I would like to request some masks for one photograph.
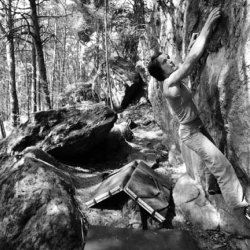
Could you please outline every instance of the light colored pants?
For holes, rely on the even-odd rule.
[[[201,158],[204,162],[206,166],[208,171],[215,177],[221,190],[224,199],[226,203],[231,209],[235,209],[248,206],[249,204],[245,201],[242,187],[231,164],[223,154],[202,132],[203,125],[199,118],[187,125],[180,125],[179,133],[182,142],[188,147],[197,153]]]

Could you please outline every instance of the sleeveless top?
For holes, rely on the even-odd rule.
[[[168,102],[175,115],[176,115],[180,123],[184,125],[189,123],[193,121],[197,118],[198,118],[198,112],[196,107],[193,101],[191,92],[186,86],[184,83],[180,83],[180,95],[176,97],[167,97]]]

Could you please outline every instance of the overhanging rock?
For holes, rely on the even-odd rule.
[[[160,222],[164,222],[171,202],[171,191],[172,187],[171,182],[167,176],[160,176],[144,162],[139,160],[136,160],[126,165],[114,173],[106,177],[100,185],[92,199],[86,203],[88,207],[104,209],[115,209],[113,210],[121,209],[130,197],[132,199],[136,202],[155,219]]]
[[[88,162],[94,158],[103,159],[101,156],[105,155],[107,148],[105,143],[110,132],[117,118],[116,113],[102,103],[96,104],[85,104],[74,107],[64,108],[57,110],[40,111],[32,115],[29,121],[17,128],[6,138],[0,141],[0,155],[11,154],[19,154],[28,147],[35,146],[50,154],[61,161],[68,162]]]

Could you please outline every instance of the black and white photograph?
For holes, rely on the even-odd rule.
[[[0,0],[0,250],[250,250],[250,0]]]

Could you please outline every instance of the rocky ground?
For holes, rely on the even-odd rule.
[[[150,165],[158,164],[156,171],[169,176],[173,181],[173,185],[179,177],[185,172],[185,166],[177,149],[171,149],[171,145],[167,145],[164,141],[164,135],[162,131],[156,123],[151,108],[146,104],[131,107],[121,114],[117,122],[132,120],[139,126],[133,129],[133,140],[128,143],[130,147],[127,153],[127,163],[135,159],[142,159]],[[85,202],[89,200],[101,181],[102,179],[103,173],[112,172],[116,168],[120,168],[119,164],[115,164],[112,162],[107,162],[104,164],[99,164],[91,169],[87,168],[83,169],[79,167],[74,170],[76,178],[79,180],[76,184],[77,197],[81,204],[83,209],[87,212],[87,216],[90,224],[120,227],[127,227],[129,223],[129,216],[125,216],[124,211],[116,211],[92,209],[86,209]],[[230,245],[230,235],[226,235],[218,231],[205,231],[193,225],[182,216],[180,212],[176,211],[176,215],[173,221],[174,228],[188,231],[198,242],[200,249],[205,250],[217,249],[222,250],[236,249]],[[170,151],[168,158],[168,151]]]
[[[120,113],[117,122],[115,113],[107,116],[103,115],[105,110],[101,106],[97,106],[90,119],[89,124],[94,125],[91,131],[108,126],[104,139],[100,141],[100,134],[87,132],[89,143],[86,147],[94,143],[90,152],[83,151],[77,158],[72,155],[65,160],[64,165],[43,151],[38,147],[30,147],[29,135],[33,130],[28,129],[23,137],[23,130],[17,131],[9,137],[9,141],[2,140],[1,177],[1,210],[0,249],[27,249],[28,244],[34,245],[33,239],[36,239],[36,245],[49,249],[56,249],[56,245],[62,249],[68,249],[69,244],[84,243],[84,231],[86,224],[85,215],[90,225],[98,225],[117,228],[133,228],[141,226],[140,214],[134,202],[129,202],[120,210],[109,210],[88,208],[86,202],[90,201],[103,178],[114,171],[135,160],[142,160],[157,172],[165,176],[174,186],[179,178],[187,172],[179,150],[168,142],[166,136],[155,121],[151,106],[146,102],[131,107]],[[224,250],[248,249],[248,242],[243,238],[234,240],[232,235],[222,233],[218,230],[205,231],[194,225],[180,212],[176,206],[176,215],[173,220],[173,229],[187,231],[198,243],[201,250],[219,249]],[[46,138],[53,138],[58,139],[56,135],[61,135],[61,131],[65,132],[70,119],[62,119],[63,130],[52,126],[51,130],[42,130],[45,134],[38,143],[46,146]],[[73,240],[64,237],[65,231],[70,232],[65,226],[61,224],[61,215],[68,220],[68,228],[73,229],[70,236],[79,238]],[[149,229],[159,229],[161,225],[149,218],[148,223]],[[16,150],[26,148],[21,154],[9,155],[5,153],[12,148]],[[86,113],[79,115],[71,115],[71,117],[82,118],[80,125],[84,127],[88,126],[83,122],[86,118]],[[40,131],[47,123],[38,124],[31,123],[31,127],[37,126]],[[52,211],[57,213],[57,217],[51,217],[51,203],[57,209]],[[74,223],[75,228],[69,223],[77,218],[78,224]],[[51,218],[56,226],[50,228]],[[81,133],[73,138],[81,139]],[[74,149],[71,144],[70,150],[74,153]],[[203,210],[198,207],[195,213]],[[52,247],[47,246],[49,240]],[[66,131],[70,132],[71,125]],[[71,123],[78,124],[78,120]],[[111,123],[106,123],[108,118]],[[204,212],[200,215],[204,218]],[[54,218],[59,219],[55,223]],[[45,239],[43,232],[47,235]],[[64,241],[64,248],[61,241]],[[183,186],[186,191],[187,186]],[[48,223],[44,223],[45,218]]]

